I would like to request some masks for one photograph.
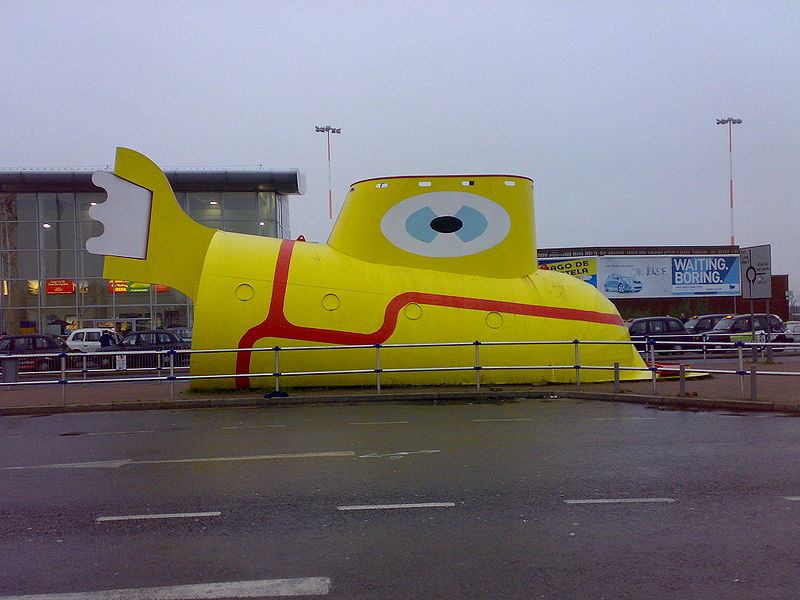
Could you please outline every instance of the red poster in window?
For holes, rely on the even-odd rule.
[[[128,291],[128,281],[122,280],[108,280],[108,291],[111,293],[123,293]]]
[[[61,279],[46,279],[45,292],[47,294],[74,294],[76,290],[75,282],[73,280]]]
[[[169,287],[164,285],[158,284],[154,284],[154,290],[157,292],[167,292],[169,291]]]

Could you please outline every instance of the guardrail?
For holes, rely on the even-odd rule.
[[[633,343],[645,343],[644,359],[647,364],[646,368],[602,365],[582,364],[580,348],[589,345],[630,345],[627,341],[564,340],[560,341],[472,342],[327,346],[305,346],[229,349],[141,351],[9,355],[0,357],[2,376],[0,387],[7,389],[22,386],[61,385],[63,401],[69,384],[90,384],[158,381],[170,383],[170,399],[174,399],[175,382],[206,379],[232,379],[238,375],[230,373],[191,375],[188,367],[189,357],[194,354],[227,353],[273,353],[273,371],[247,373],[248,378],[273,378],[275,392],[280,392],[283,380],[298,376],[374,374],[376,391],[381,392],[383,375],[387,373],[444,371],[473,371],[475,390],[481,390],[483,371],[516,370],[574,370],[575,388],[581,388],[581,373],[588,370],[613,371],[614,393],[620,393],[622,371],[648,372],[655,395],[659,374],[677,375],[680,383],[679,395],[686,395],[686,376],[693,373],[705,373],[713,375],[733,375],[739,378],[739,398],[746,399],[745,379],[750,377],[749,400],[757,399],[757,376],[799,376],[800,371],[758,371],[754,364],[745,370],[745,357],[765,356],[768,362],[773,352],[789,350],[800,351],[800,343],[774,342],[715,342],[715,352],[735,354],[739,363],[736,369],[691,368],[684,365],[667,365],[657,362],[656,357],[666,353],[675,353],[674,341],[664,341],[657,338],[634,339]],[[374,367],[361,369],[304,371],[281,371],[281,356],[289,353],[372,348],[375,352]],[[559,365],[486,365],[481,362],[481,348],[497,346],[538,346],[542,345],[569,345],[574,347],[574,363]],[[474,347],[474,359],[472,364],[433,367],[423,366],[385,369],[381,365],[382,353],[395,349],[424,347]],[[715,354],[707,348],[708,343],[694,339],[681,342],[681,354],[694,347],[705,358]],[[18,370],[21,363],[42,364],[43,360],[52,366],[57,360],[58,368],[39,371]]]

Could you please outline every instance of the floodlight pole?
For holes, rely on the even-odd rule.
[[[734,196],[733,173],[733,161],[732,138],[732,124],[741,124],[743,120],[731,117],[724,119],[717,119],[716,123],[719,125],[728,125],[729,141],[729,194],[730,216],[730,229],[731,233],[730,240],[730,245],[735,247],[734,222]]]
[[[315,127],[316,132],[324,132],[327,136],[327,150],[328,172],[328,189],[329,219],[333,219],[332,196],[331,158],[331,141],[330,137],[331,133],[337,134],[341,134],[341,128],[335,128],[328,125]]]

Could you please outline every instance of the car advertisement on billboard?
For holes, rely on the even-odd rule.
[[[658,256],[616,256],[582,257],[566,259],[545,259],[539,262],[541,268],[568,273],[594,285],[609,298],[639,297],[644,298],[661,298],[685,296],[740,296],[740,255],[662,255]]]

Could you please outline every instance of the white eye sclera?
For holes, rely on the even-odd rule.
[[[494,201],[480,195],[464,192],[443,191],[426,193],[407,198],[391,208],[381,220],[381,232],[395,246],[411,253],[428,257],[458,257],[472,255],[493,247],[505,239],[510,230],[511,220],[506,210]]]

